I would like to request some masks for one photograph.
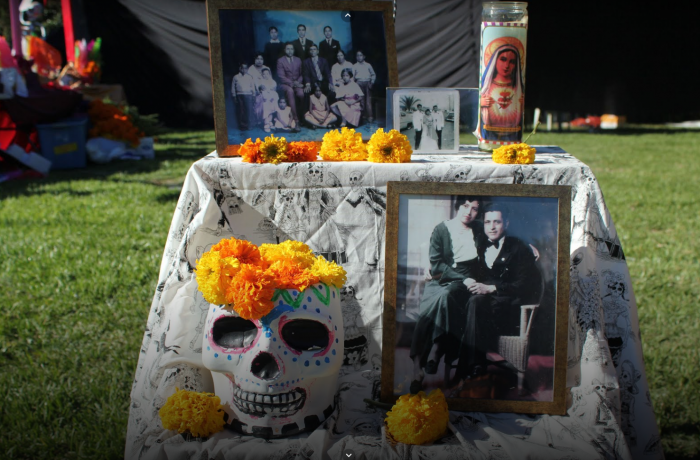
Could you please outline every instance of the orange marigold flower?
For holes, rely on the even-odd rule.
[[[265,159],[260,153],[260,147],[262,144],[262,142],[258,137],[254,143],[249,137],[245,143],[240,146],[239,153],[242,157],[242,161],[252,163],[265,163]]]
[[[308,142],[298,141],[289,143],[287,149],[287,158],[284,162],[312,162],[316,160],[318,150],[316,142]]]
[[[247,241],[234,238],[231,238],[222,240],[213,246],[212,250],[219,252],[221,258],[233,257],[237,259],[241,265],[242,264],[261,265],[261,256],[257,246]]]
[[[227,303],[232,304],[234,310],[244,319],[258,319],[266,315],[273,309],[274,305],[271,299],[274,293],[275,287],[275,280],[272,274],[255,265],[242,265],[238,273],[233,278],[229,284],[226,293],[226,299]]]
[[[259,248],[261,255],[267,266],[279,260],[289,260],[304,268],[310,268],[314,263],[316,258],[309,246],[302,242],[290,240],[277,244],[262,244]]]
[[[319,282],[319,277],[307,269],[290,260],[278,260],[271,265],[268,270],[274,277],[277,289],[296,289],[302,292],[311,285]]]

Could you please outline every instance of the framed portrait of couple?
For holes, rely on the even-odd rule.
[[[472,411],[565,414],[567,332],[569,293],[569,270],[571,190],[567,186],[416,182],[388,182],[387,223],[381,391],[383,401],[393,403],[400,395],[442,389],[451,409]]]
[[[386,86],[398,86],[398,76],[392,6],[391,2],[331,2],[308,0],[297,2],[274,0],[262,4],[249,0],[207,0],[207,9],[217,152],[222,156],[235,155],[240,144],[249,139],[263,138],[271,134],[284,137],[289,141],[321,141],[327,131],[344,127],[354,128],[367,141],[377,129],[386,127]]]
[[[395,88],[389,87],[387,91],[387,129],[396,129],[406,136],[413,149],[414,154],[421,155],[452,154],[468,151],[468,144],[473,144],[473,134],[477,127],[479,98],[478,88],[429,88],[425,87]]]

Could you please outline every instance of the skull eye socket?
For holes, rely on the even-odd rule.
[[[237,317],[223,317],[215,322],[212,330],[213,342],[223,348],[241,348],[251,345],[257,334],[257,327],[253,322]]]
[[[281,335],[286,344],[297,351],[316,351],[325,349],[328,345],[329,341],[329,333],[326,327],[320,322],[311,320],[296,320],[288,322],[284,325],[281,331]]]

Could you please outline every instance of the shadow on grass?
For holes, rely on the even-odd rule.
[[[143,175],[163,171],[169,163],[182,160],[193,162],[205,156],[215,149],[213,131],[190,132],[172,131],[159,136],[156,145],[156,152],[154,160],[114,160],[106,164],[98,164],[89,162],[85,168],[70,170],[59,170],[51,171],[47,177],[42,178],[11,181],[3,183],[0,192],[0,198],[19,195],[39,195],[57,192],[48,190],[44,187],[65,182],[71,182],[89,180],[103,180],[111,182],[134,183],[140,183],[173,189],[172,193],[158,196],[158,200],[167,201],[166,197],[172,196],[173,200],[177,200],[181,186],[184,180],[184,175],[174,171],[172,175],[165,178],[144,179],[140,177],[129,178],[129,176]],[[91,195],[90,191],[67,189],[60,192],[75,196]]]

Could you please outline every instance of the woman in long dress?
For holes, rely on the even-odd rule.
[[[361,100],[364,94],[358,85],[352,80],[352,70],[348,68],[342,70],[341,74],[343,83],[336,91],[336,96],[337,102],[332,105],[331,109],[342,121],[340,125],[342,127],[348,126],[357,127],[359,124],[361,116]]]
[[[517,47],[507,44],[496,49],[493,53],[482,78],[480,101],[480,134],[482,139],[500,141],[517,141],[522,135],[522,118],[524,99],[524,86],[522,80],[522,73],[520,55]]]
[[[329,128],[330,124],[334,123],[338,118],[331,112],[327,97],[323,94],[319,85],[315,83],[314,92],[310,97],[309,111],[305,115],[305,120],[315,128]]]
[[[266,67],[261,70],[261,78],[255,78],[257,94],[255,99],[254,110],[256,118],[256,125],[263,125],[263,127],[268,127],[267,120],[266,122],[268,116],[277,109],[277,99],[274,100],[274,103],[270,102],[271,96],[268,92],[264,97],[263,92],[264,90],[276,92],[277,84],[271,77],[270,69]],[[270,108],[271,106],[272,110],[266,110],[265,107]]]
[[[437,138],[431,112],[430,109],[426,109],[423,124],[424,130],[423,134],[421,138],[421,142],[417,150],[424,151],[431,151],[429,150],[437,151],[438,149]]]

